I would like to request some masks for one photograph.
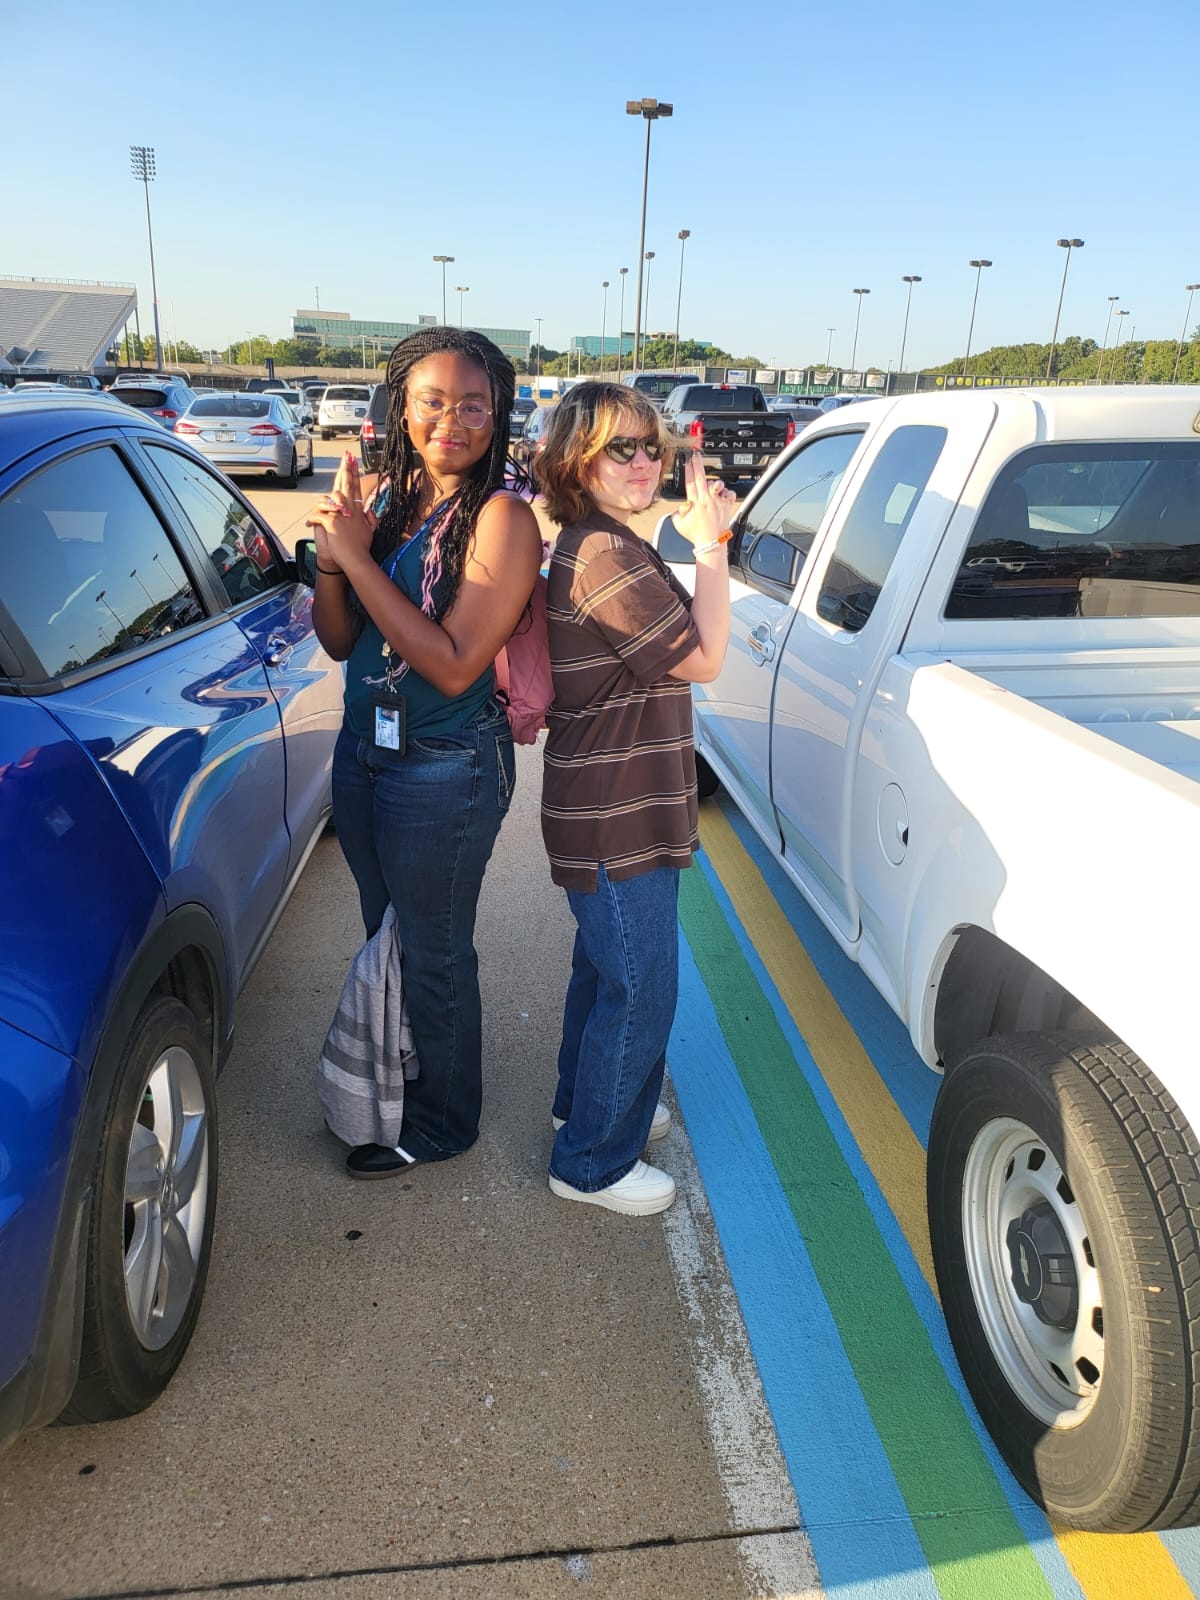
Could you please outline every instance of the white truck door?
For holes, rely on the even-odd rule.
[[[952,447],[944,421],[924,423],[909,408],[903,425],[881,428],[852,494],[845,498],[810,566],[778,672],[772,730],[772,795],[786,860],[837,930],[849,941],[859,937],[859,913],[852,862],[851,791],[864,725],[883,666],[899,647],[917,593],[992,417],[978,411],[955,427]],[[904,832],[902,816],[886,818],[893,831]]]
[[[777,836],[770,791],[770,731],[772,694],[776,668],[793,615],[792,600],[806,558],[831,499],[864,434],[861,428],[816,438],[768,480],[735,521],[735,538],[731,548],[731,625],[729,645],[721,673],[712,683],[693,686],[698,746],[710,756],[743,809],[766,831]]]

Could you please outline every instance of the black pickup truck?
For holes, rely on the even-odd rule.
[[[796,434],[796,424],[790,417],[770,411],[762,391],[755,385],[691,383],[677,386],[664,402],[662,413],[665,424],[675,435],[701,451],[706,470],[731,485],[741,478],[759,478]],[[684,475],[688,450],[678,450],[672,475],[663,484],[663,494],[681,497],[685,491]]]

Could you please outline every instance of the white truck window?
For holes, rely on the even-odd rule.
[[[867,622],[897,553],[912,514],[940,456],[947,437],[947,429],[924,425],[899,428],[885,441],[851,505],[833,551],[815,607],[821,618],[849,631],[859,631]]]
[[[739,566],[746,581],[773,594],[782,586],[791,592],[831,499],[863,436],[861,429],[821,437],[793,456],[782,469],[773,475],[743,515],[736,529],[731,562]],[[788,547],[773,550],[775,544]]]
[[[1200,441],[1128,442],[1037,446],[1020,454],[1001,472],[981,508],[945,607],[947,619],[1007,619],[1200,616]]]

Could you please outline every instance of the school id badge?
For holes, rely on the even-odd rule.
[[[376,748],[403,754],[406,747],[406,703],[404,697],[393,693],[381,692],[372,695],[373,717],[373,742]]]

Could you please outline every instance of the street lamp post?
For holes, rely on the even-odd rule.
[[[536,374],[540,379],[541,373],[542,351],[542,331],[543,317],[537,317],[533,320],[536,320],[538,332],[537,341],[537,361]]]
[[[463,326],[463,297],[469,290],[469,286],[455,286],[455,290],[458,294],[460,299],[460,330]]]
[[[1116,295],[1108,296],[1109,308],[1104,337],[1098,363],[1097,376],[1097,381],[1102,382],[1104,359],[1107,348],[1114,308],[1120,297]]]
[[[607,293],[609,286],[609,281],[605,279],[602,283],[603,296],[602,303],[602,326],[600,364],[600,378],[603,382],[605,371],[606,343],[606,321]]]
[[[827,348],[826,367],[829,367],[831,363],[831,350],[833,334],[837,331],[835,327],[831,327],[827,329],[828,338],[827,341]]]
[[[254,344],[255,336],[248,331],[248,352],[247,365],[254,366]]]
[[[454,262],[455,258],[449,255],[439,254],[432,257],[434,261],[441,264],[442,274],[442,293],[443,311],[442,324],[446,325],[446,265]]]
[[[898,371],[903,373],[906,348],[907,333],[913,285],[923,280],[920,275],[903,275],[901,281],[906,283],[908,287],[901,348]]]
[[[635,317],[634,369],[638,368],[642,321],[642,262],[645,257],[645,238],[651,125],[660,118],[670,118],[673,114],[673,104],[662,102],[652,98],[626,101],[626,115],[644,117],[646,124],[646,133],[642,201],[638,254],[639,260],[639,270]]]
[[[646,267],[645,272],[645,328],[642,343],[642,361],[645,362],[644,347],[649,334],[649,302],[651,265],[656,253],[648,250],[645,254]]]
[[[625,282],[629,269],[623,266],[619,271],[620,281],[620,298],[618,340],[617,380],[620,381],[623,361],[623,311],[625,287]]]
[[[1118,350],[1121,342],[1120,335],[1120,325],[1118,321],[1117,332],[1114,340],[1113,353],[1110,363],[1109,372],[1109,382],[1115,381]],[[1127,309],[1118,309],[1115,314],[1118,319],[1130,315]]]
[[[1187,307],[1179,341],[1172,376],[1172,384],[1177,380],[1181,357],[1191,313],[1192,297],[1195,291],[1200,288],[1200,284],[1193,283],[1185,286],[1188,296]]]
[[[130,146],[131,172],[135,180],[143,182],[145,197],[152,289],[153,314],[156,348],[156,361],[159,368],[163,367],[164,357],[160,332],[159,305],[157,292],[148,186],[155,177],[155,151],[153,147],[143,146]]]
[[[1063,238],[1056,241],[1057,245],[1067,251],[1063,274],[1045,376],[1047,380],[1051,378],[1066,280],[1072,250],[1084,247],[1084,240],[1076,238]]]
[[[678,371],[679,360],[678,356],[683,267],[686,241],[690,236],[690,230],[681,229],[677,235],[681,245],[678,289],[673,358],[673,370]]]
[[[853,292],[857,298],[856,320],[852,352],[851,371],[857,372],[856,356],[862,303],[862,297],[870,293],[868,288],[854,288]]]
[[[967,374],[980,282],[982,269],[990,267],[993,263],[989,260],[980,258],[970,260],[969,265],[976,269],[976,280],[973,297],[963,369],[963,376]]]

